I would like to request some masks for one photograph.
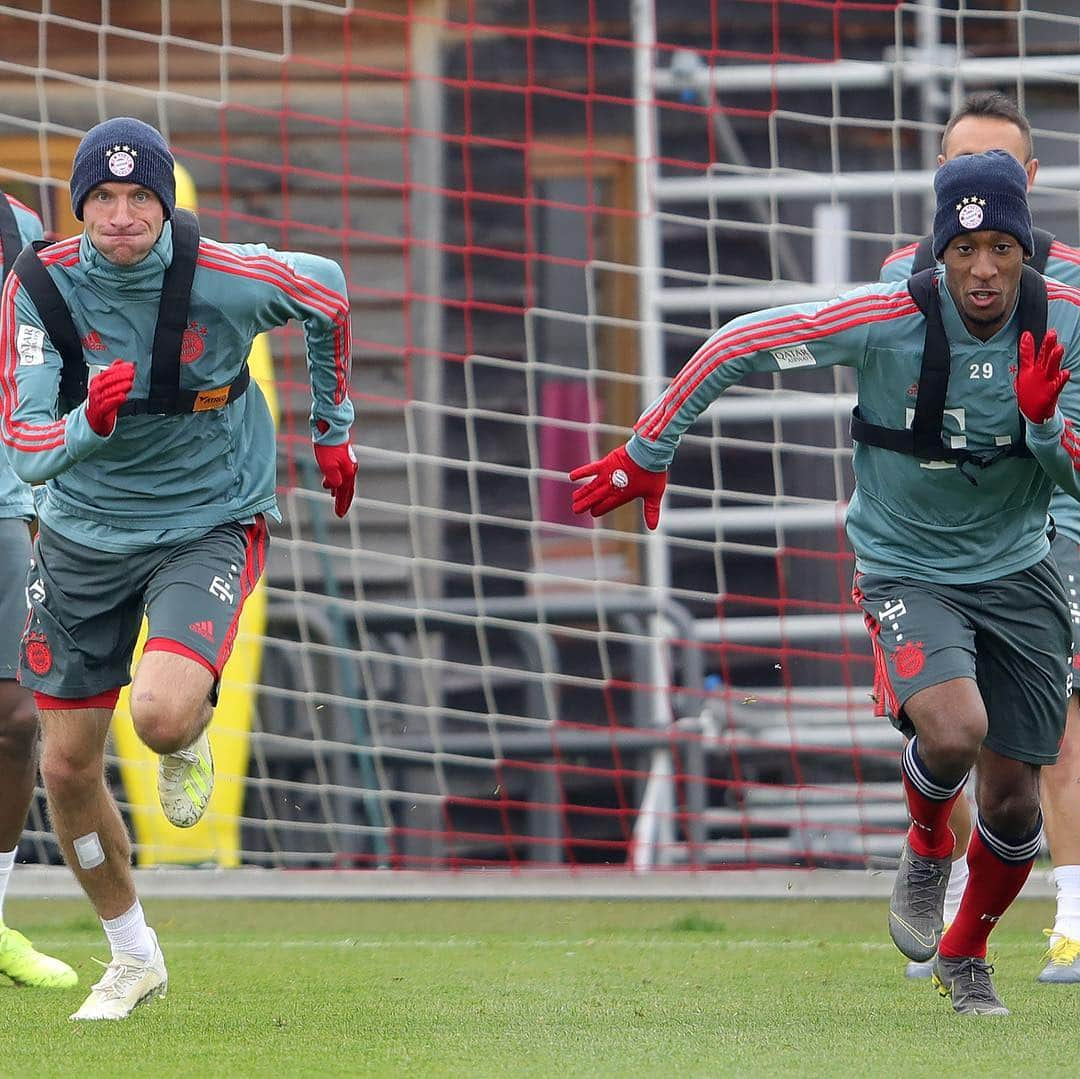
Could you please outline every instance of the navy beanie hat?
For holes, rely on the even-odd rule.
[[[162,135],[150,125],[132,117],[117,117],[103,122],[90,129],[79,144],[74,158],[70,183],[71,204],[76,218],[81,221],[83,204],[92,188],[106,182],[130,183],[142,186],[154,192],[163,204],[165,220],[172,216],[175,205],[174,159]]]
[[[984,153],[959,156],[941,164],[934,177],[936,204],[933,233],[933,255],[939,259],[950,241],[960,233],[988,230],[1004,232],[1016,238],[1029,256],[1033,253],[1032,222],[1027,200],[1027,174],[1022,165],[1007,151],[994,149]]]

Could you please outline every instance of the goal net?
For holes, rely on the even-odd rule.
[[[136,836],[139,861],[351,868],[582,867],[677,869],[864,867],[895,856],[906,819],[898,779],[899,736],[874,712],[870,650],[850,593],[852,566],[841,523],[852,483],[847,428],[853,385],[845,372],[793,372],[748,380],[711,407],[683,441],[658,533],[646,533],[634,506],[596,522],[572,515],[567,470],[621,443],[639,412],[711,330],[744,311],[828,295],[875,277],[884,256],[922,234],[943,120],[967,91],[995,87],[1015,95],[1031,117],[1042,170],[1032,203],[1039,225],[1078,242],[1080,20],[1064,2],[983,5],[805,0],[370,0],[241,0],[133,5],[66,2],[0,4],[0,185],[40,210],[54,234],[75,228],[65,201],[70,152],[86,128],[109,115],[137,115],[160,126],[190,178],[206,236],[328,255],[346,268],[352,307],[357,498],[346,521],[335,520],[311,456],[303,334],[294,327],[272,334],[262,382],[276,397],[281,525],[274,527],[263,590],[241,632],[212,731],[220,780],[206,823],[188,837],[162,823],[152,795],[154,760],[138,752],[119,715],[110,775]],[[39,803],[21,850],[45,863],[60,857]]]

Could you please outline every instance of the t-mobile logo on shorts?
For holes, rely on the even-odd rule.
[[[895,628],[895,624],[901,617],[907,613],[906,606],[902,599],[897,598],[889,601],[886,604],[877,614],[878,622],[883,625],[888,622],[893,624],[892,628]]]
[[[208,589],[209,594],[220,600],[221,602],[230,604],[234,602],[235,597],[231,584],[227,581],[219,576],[215,576],[212,581]]]

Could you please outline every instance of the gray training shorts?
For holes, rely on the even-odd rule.
[[[14,680],[17,675],[20,639],[27,620],[27,606],[25,573],[31,557],[31,541],[27,522],[20,518],[1,518],[0,523],[0,614],[0,680]]]
[[[26,688],[65,700],[94,697],[130,683],[131,661],[145,610],[149,623],[148,640],[157,640],[169,650],[196,656],[215,672],[214,699],[222,668],[232,649],[242,606],[261,575],[265,560],[267,531],[261,515],[250,524],[226,523],[186,543],[119,555],[80,545],[41,525],[26,580],[31,613],[22,641],[18,678]]]
[[[904,710],[904,703],[917,692],[956,678],[967,677],[976,680],[990,722],[984,745],[1003,756],[1037,765],[1055,764],[1064,730],[1066,708],[1071,685],[1072,635],[1066,593],[1051,556],[1029,568],[994,580],[960,586],[858,573],[852,595],[863,610],[873,644],[875,667],[874,689],[879,714],[888,714],[894,725],[910,738],[915,732]]]
[[[1074,664],[1080,659],[1080,545],[1059,532],[1052,543],[1051,552],[1065,587],[1072,629]]]

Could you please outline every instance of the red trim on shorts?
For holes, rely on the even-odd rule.
[[[871,639],[874,662],[874,677],[873,690],[875,707],[874,714],[879,717],[892,716],[900,719],[900,706],[898,698],[892,686],[888,666],[888,656],[879,639],[881,630],[880,623],[863,609],[864,621]],[[852,588],[852,599],[861,608],[864,597],[858,584],[859,574],[856,573]]]
[[[247,554],[245,564],[240,580],[240,595],[232,621],[225,635],[221,649],[217,657],[217,664],[219,672],[223,668],[229,657],[233,648],[244,603],[253,590],[264,569],[266,548],[267,530],[264,517],[260,514],[251,525],[245,526]]]
[[[48,710],[73,710],[105,708],[111,710],[115,708],[120,692],[120,686],[93,696],[78,698],[61,698],[48,695],[35,690],[32,691],[36,705],[39,711]]]
[[[149,638],[143,648],[143,653],[158,651],[179,655],[192,660],[196,662],[210,672],[216,680],[219,676],[219,672],[210,661],[184,644],[165,637]]]

